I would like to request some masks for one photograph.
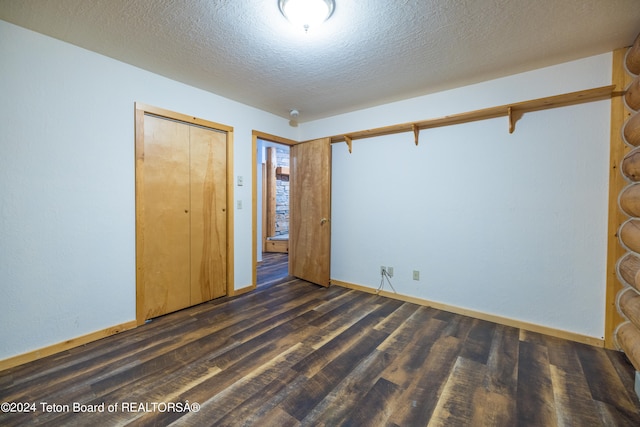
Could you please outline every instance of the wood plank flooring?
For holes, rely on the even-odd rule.
[[[259,263],[257,274],[257,286],[263,286],[270,285],[288,276],[288,253],[275,253],[263,253],[263,261]]]
[[[0,372],[0,402],[34,403],[22,413],[0,413],[0,425],[85,425],[310,426],[640,426],[640,404],[633,391],[633,369],[623,354],[553,338],[450,313],[335,286],[324,288],[295,279],[264,273],[271,283],[239,297],[220,299],[165,316],[133,330],[27,364]],[[87,406],[104,412],[73,412],[74,404]],[[183,411],[185,402],[199,405],[198,411]]]

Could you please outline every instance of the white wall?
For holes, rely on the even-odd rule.
[[[243,200],[244,210],[235,210],[235,288],[251,285],[251,172],[251,129],[298,139],[287,120],[176,82],[111,59],[0,21],[0,223],[0,360],[126,322],[135,320],[135,206],[134,183],[134,102],[140,102],[234,126],[234,173],[244,177],[244,186],[235,188],[235,199]]]
[[[332,222],[332,279],[375,288],[380,284],[379,266],[394,266],[392,282],[398,293],[602,339],[604,331],[610,101],[597,102],[526,114],[517,124],[515,134],[509,134],[506,117],[423,131],[417,148],[410,133],[353,141],[353,154],[349,154],[345,143],[333,145]],[[607,85],[611,83],[611,53],[505,78],[304,124],[302,140],[453,114],[472,110]],[[420,281],[412,281],[412,270],[420,270]]]
[[[235,200],[243,200],[245,210],[235,210],[235,288],[251,284],[251,129],[301,140],[433,117],[609,84],[611,55],[603,55],[503,79],[290,127],[287,120],[0,21],[0,310],[0,360],[135,319],[134,101],[141,102],[235,127],[234,174],[244,176],[244,187],[235,187]],[[394,287],[401,293],[601,338],[604,320],[609,102],[603,101],[524,115],[511,136],[504,118],[421,132],[421,146],[414,147],[412,133],[354,141],[354,153],[348,155],[345,144],[334,145],[332,278],[375,288],[379,283],[379,265],[395,266]],[[410,280],[413,269],[421,270],[421,282]]]

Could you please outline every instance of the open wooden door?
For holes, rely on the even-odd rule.
[[[291,147],[290,156],[290,178],[289,271],[291,275],[313,283],[328,287],[330,283],[331,201],[331,146],[329,137],[309,142],[298,144]]]

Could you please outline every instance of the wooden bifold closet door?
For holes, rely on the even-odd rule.
[[[137,265],[138,321],[149,319],[225,295],[227,287],[227,152],[227,134],[220,131],[144,113],[142,142],[137,141],[136,147]]]

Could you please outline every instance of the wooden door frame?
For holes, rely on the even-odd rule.
[[[276,173],[277,159],[277,149],[272,146],[267,146],[264,151],[266,152],[266,161],[265,165],[266,169],[263,178],[263,191],[262,196],[263,214],[266,214],[263,218],[263,238],[275,236],[276,226],[277,199],[276,195],[277,191],[277,177]],[[266,244],[263,239],[263,253],[266,249]]]
[[[257,285],[257,270],[258,230],[258,219],[258,190],[257,186],[258,178],[258,166],[257,162],[258,156],[258,139],[289,146],[297,145],[300,142],[289,139],[266,133],[255,130],[252,131],[252,267],[252,285],[242,290],[247,292],[256,289]]]
[[[144,237],[142,231],[144,207],[140,196],[143,186],[144,136],[144,115],[149,114],[163,118],[226,133],[226,187],[227,221],[226,227],[227,239],[227,290],[227,295],[234,295],[234,215],[233,202],[234,198],[233,161],[233,127],[171,111],[137,102],[135,102],[135,169],[136,249],[136,322],[138,326],[144,323],[144,272],[142,268],[141,243]]]

